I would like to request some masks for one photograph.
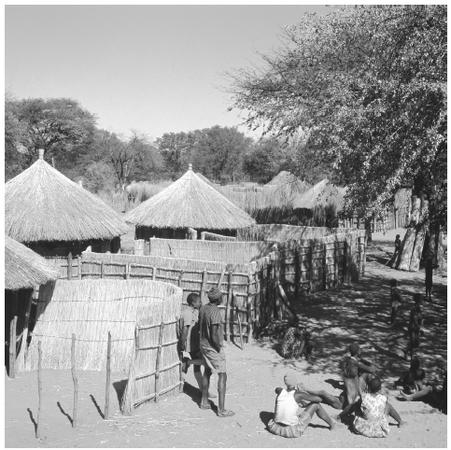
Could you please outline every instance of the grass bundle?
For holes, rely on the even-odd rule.
[[[44,161],[41,154],[39,159],[26,170],[8,182],[5,187],[5,233],[21,242],[54,241],[86,241],[96,239],[112,239],[128,231],[128,227],[119,215],[99,198],[65,176]]]
[[[180,316],[182,297],[182,290],[171,284],[139,279],[135,280],[88,280],[71,281],[59,280],[55,283],[49,283],[41,288],[37,313],[38,318],[26,359],[26,370],[35,370],[37,366],[37,342],[42,341],[42,367],[50,369],[70,369],[71,334],[75,334],[77,339],[76,352],[76,367],[83,370],[101,370],[105,369],[107,337],[109,330],[112,336],[112,351],[111,364],[112,370],[126,373],[133,355],[135,327],[158,324],[162,321],[173,322]],[[179,359],[175,349],[168,357],[173,363]]]
[[[32,288],[36,286],[44,284],[51,280],[58,278],[58,268],[22,244],[5,235],[5,289],[14,290]]]
[[[248,214],[222,195],[213,187],[202,179],[195,173],[190,168],[182,177],[160,192],[127,213],[126,221],[140,227],[165,228],[172,229],[189,228],[213,230],[223,230],[228,229],[232,230],[250,225],[256,222]]]

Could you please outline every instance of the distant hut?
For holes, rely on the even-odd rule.
[[[32,294],[34,288],[56,279],[59,271],[43,258],[25,246],[5,235],[5,343],[9,349],[10,337],[10,324],[14,317],[17,316],[16,333],[16,353],[20,353],[20,351],[25,345],[28,336],[29,320],[32,315]]]
[[[162,191],[127,213],[126,221],[136,225],[135,238],[147,240],[152,237],[183,239],[187,237],[189,228],[196,229],[198,233],[206,231],[235,236],[236,230],[254,224],[255,220],[229,200],[194,171],[190,165],[188,171],[180,178]]]
[[[43,150],[40,150],[38,160],[23,172],[6,183],[5,204],[5,232],[11,237],[25,244],[43,256],[57,256],[78,255],[89,246],[96,252],[117,252],[120,247],[120,236],[128,231],[128,227],[119,215],[99,198],[68,178],[43,160]]]

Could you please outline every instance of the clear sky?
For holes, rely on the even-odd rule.
[[[304,12],[314,10],[324,13],[325,7],[297,6],[6,6],[6,91],[18,98],[37,97],[70,97],[79,101],[83,106],[96,115],[100,127],[126,135],[133,129],[154,138],[166,132],[186,131],[215,125],[230,126],[238,125],[241,120],[238,112],[227,112],[232,97],[223,91],[229,82],[224,72],[257,64],[261,61],[257,52],[268,53],[278,48],[283,27],[295,23]]]

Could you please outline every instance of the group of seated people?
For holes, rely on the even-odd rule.
[[[300,381],[296,373],[289,373],[284,378],[285,388],[276,388],[276,400],[274,416],[268,423],[268,430],[272,433],[283,437],[292,438],[302,436],[315,414],[327,423],[331,431],[336,425],[335,420],[343,421],[351,419],[351,427],[354,432],[367,437],[378,438],[386,437],[389,432],[389,417],[393,418],[399,427],[405,423],[382,391],[382,381],[376,374],[376,369],[373,365],[361,358],[361,352],[358,344],[351,344],[348,349],[349,353],[343,360],[341,366],[344,389],[340,396],[335,396],[323,390],[315,391],[304,386]],[[420,367],[419,359],[414,357],[408,372],[397,381],[396,386],[402,386],[399,399],[404,399],[409,401],[430,398],[441,399],[446,398],[446,376],[442,390],[435,387],[424,385],[425,372]],[[321,405],[321,402],[343,411],[333,420]]]

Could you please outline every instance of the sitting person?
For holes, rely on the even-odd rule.
[[[361,400],[353,405],[352,411],[356,412],[356,417],[353,423],[354,432],[368,437],[377,438],[382,438],[387,436],[389,432],[388,415],[394,418],[397,422],[400,428],[404,423],[398,413],[388,401],[387,397],[381,393],[381,380],[377,377],[372,377],[368,382],[368,393],[361,393]]]
[[[285,375],[284,380],[286,388],[276,388],[276,400],[274,418],[270,420],[267,427],[270,432],[276,435],[289,438],[301,437],[304,433],[310,422],[314,414],[315,414],[323,420],[329,425],[331,431],[334,427],[334,422],[329,416],[319,403],[310,403],[310,395],[295,390],[298,383],[296,374],[293,373]],[[301,406],[307,405],[303,410]]]
[[[283,338],[280,352],[282,357],[287,358],[299,358],[304,355],[307,360],[311,357],[312,349],[311,336],[310,332],[306,329],[299,326],[293,326],[288,329]]]
[[[423,384],[425,376],[425,372],[420,366],[420,361],[418,357],[413,357],[411,361],[410,367],[408,371],[395,383],[395,386],[402,386],[404,393],[408,395],[419,391],[423,389]]]

